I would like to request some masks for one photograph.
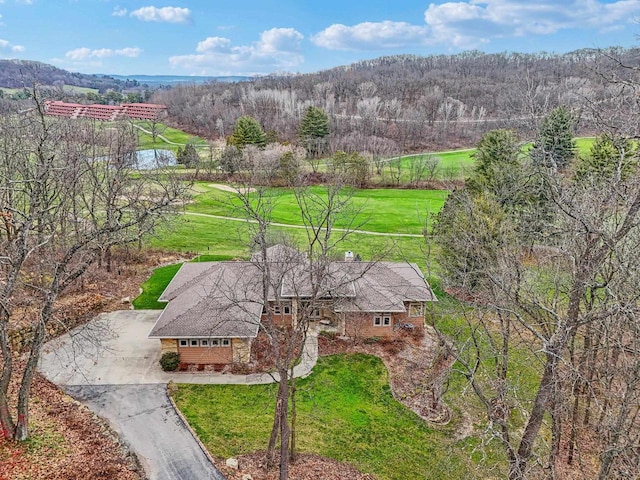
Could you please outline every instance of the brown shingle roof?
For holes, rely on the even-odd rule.
[[[169,302],[149,336],[158,338],[201,337],[253,337],[257,335],[263,305],[262,266],[259,262],[204,262],[184,264],[162,294],[160,300]],[[370,262],[330,262],[324,272],[322,286],[316,292],[312,292],[309,265],[303,255],[288,263],[276,260],[278,253],[289,254],[288,250],[274,249],[267,252],[268,259],[274,254],[273,261],[270,265],[276,285],[272,285],[269,290],[269,300],[276,300],[275,290],[280,290],[280,297],[306,297],[331,298],[335,300],[334,306],[335,312],[406,312],[405,301],[437,301],[417,265],[412,263]]]

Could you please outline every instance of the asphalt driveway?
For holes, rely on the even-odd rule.
[[[110,424],[137,454],[150,480],[194,480],[207,479],[224,480],[225,478],[207,458],[171,405],[164,385],[154,384],[152,385],[79,385],[62,387],[66,392],[89,407],[96,414],[108,420]]]
[[[138,456],[150,480],[191,480],[210,479],[221,480],[225,478],[209,460],[172,406],[166,392],[166,384],[172,376],[161,371],[158,361],[160,356],[159,341],[146,338],[161,311],[136,311],[130,310],[99,315],[96,319],[47,344],[40,358],[39,370],[49,379],[63,388],[68,394],[87,405],[91,410],[108,421],[112,427]]]

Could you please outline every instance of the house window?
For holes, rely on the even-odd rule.
[[[378,315],[374,316],[374,326],[390,326],[391,324],[391,318],[390,316],[382,315]]]
[[[318,307],[311,309],[310,316],[312,318],[318,318],[321,316],[320,313],[320,308],[316,308]]]
[[[226,347],[230,346],[230,340],[228,339],[222,339],[221,341],[221,345],[224,346],[228,346]]]
[[[180,347],[188,347],[188,340],[184,339],[180,339],[179,342]]]
[[[198,347],[199,343],[200,342],[196,339],[191,339],[189,342],[191,347]]]
[[[286,304],[283,308],[284,310],[284,314],[287,315],[291,314],[291,307],[287,305]]]
[[[214,347],[218,347],[219,345],[219,340],[217,339],[212,339],[211,342],[211,346]]]
[[[278,315],[281,314],[281,310],[279,305],[274,305],[273,310],[274,314]]]
[[[205,339],[204,339],[200,341],[200,345],[203,347],[208,347],[209,345],[209,340]]]
[[[409,316],[412,317],[420,317],[424,316],[424,304],[422,303],[411,303],[409,306]]]

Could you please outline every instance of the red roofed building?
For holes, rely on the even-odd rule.
[[[138,103],[124,104],[117,106],[97,104],[86,105],[73,103],[67,103],[60,101],[45,101],[45,108],[46,114],[56,116],[71,118],[91,118],[100,120],[111,121],[121,118],[144,119],[150,120],[157,119],[161,113],[166,112],[166,106],[157,104],[150,104]]]

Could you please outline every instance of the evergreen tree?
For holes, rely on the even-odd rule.
[[[484,135],[478,144],[474,156],[475,166],[471,176],[466,182],[466,188],[472,194],[477,195],[486,191],[494,195],[497,202],[502,206],[511,206],[517,202],[517,179],[520,175],[520,171],[522,167],[519,140],[516,134],[509,130],[494,130]]]
[[[329,122],[327,114],[320,108],[313,106],[309,106],[305,111],[300,123],[299,130],[299,136],[304,145],[307,150],[309,156],[314,157],[319,155],[324,152],[325,143],[325,137],[329,135]]]
[[[591,148],[589,156],[581,157],[578,160],[574,177],[577,182],[587,183],[588,182],[603,183],[612,179],[616,176],[623,180],[627,178],[636,170],[638,165],[637,158],[637,150],[634,144],[629,139],[617,138],[607,134],[604,134],[596,138]]]
[[[227,143],[240,149],[247,145],[255,145],[261,147],[265,146],[266,142],[266,137],[261,127],[256,119],[250,116],[241,116],[237,121],[232,134],[228,139]]]
[[[192,143],[188,143],[182,148],[179,147],[176,156],[176,160],[178,164],[182,164],[189,168],[197,165],[200,159],[195,147]]]
[[[555,170],[561,170],[565,168],[575,156],[574,125],[575,120],[572,114],[566,106],[560,106],[551,111],[544,119],[538,133],[538,137],[531,151],[532,158],[536,165],[552,168]]]

